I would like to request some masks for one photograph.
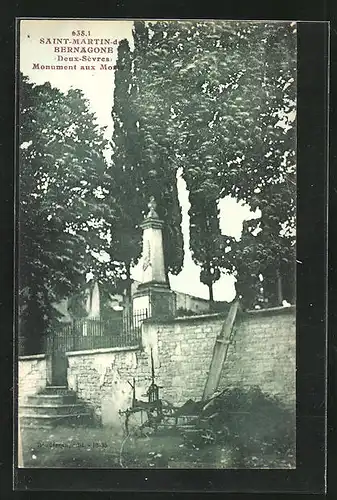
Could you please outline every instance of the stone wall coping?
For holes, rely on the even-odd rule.
[[[40,354],[26,355],[22,355],[18,356],[19,361],[25,361],[39,359],[44,359],[46,358],[46,354],[44,353]]]
[[[226,313],[222,312],[218,313],[211,313],[194,315],[186,316],[178,316],[174,318],[174,321],[188,321],[208,319],[213,319],[222,318],[226,316]]]
[[[132,351],[139,350],[140,348],[138,344],[137,346],[117,347],[90,349],[91,350],[70,351],[66,351],[66,356],[70,357],[87,355],[91,355],[104,353],[117,352]]]
[[[289,306],[282,306],[270,308],[252,310],[248,310],[246,314],[253,315],[261,315],[261,316],[265,315],[282,314],[291,313],[296,311],[296,307],[293,305]]]
[[[215,319],[222,319],[227,317],[228,312],[221,312],[219,313],[210,313],[198,315],[180,316],[173,318],[149,318],[144,320],[144,324],[152,324],[173,323],[182,321],[185,322],[191,322],[203,320],[204,321]],[[245,311],[243,314],[250,316],[261,315],[259,316],[276,315],[283,314],[292,313],[296,311],[296,307],[293,305],[289,306],[282,306],[263,309],[249,310]]]
[[[211,313],[213,314],[192,315],[188,316],[166,317],[155,318],[151,317],[143,321],[143,325],[148,324],[163,324],[180,322],[180,321],[184,322],[205,321],[212,319],[220,319],[226,317],[226,313]]]

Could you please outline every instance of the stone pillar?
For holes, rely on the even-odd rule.
[[[149,211],[141,226],[143,230],[143,274],[142,281],[133,297],[133,312],[135,314],[147,311],[148,317],[169,317],[175,315],[175,295],[170,289],[169,284],[166,279],[164,260],[162,229],[164,222],[160,220],[156,210],[156,203],[152,196],[148,205]]]

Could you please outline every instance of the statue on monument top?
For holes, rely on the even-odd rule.
[[[154,196],[151,196],[148,205],[149,211],[147,215],[147,218],[158,218],[158,215],[156,211],[157,205]]]

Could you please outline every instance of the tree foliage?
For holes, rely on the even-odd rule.
[[[144,138],[147,163],[158,165],[163,156],[172,169],[182,168],[190,196],[191,249],[194,260],[202,269],[201,279],[209,282],[220,271],[254,274],[256,265],[253,247],[261,243],[279,273],[279,249],[284,247],[284,253],[293,253],[293,239],[278,232],[286,224],[294,229],[295,193],[295,129],[293,121],[296,108],[296,41],[293,22],[276,23],[217,21],[163,21],[146,24],[140,21],[135,23],[138,31],[147,31],[150,35],[144,50],[134,54],[135,65],[141,69],[135,76],[138,90],[134,103],[144,126]],[[225,246],[217,219],[217,201],[226,196],[232,196],[249,204],[253,211],[260,208],[262,233],[256,241],[253,234],[235,246],[238,255],[224,253]],[[247,245],[252,251],[243,261],[240,255]],[[260,261],[260,273],[267,270]]]
[[[140,84],[142,72],[145,71],[144,58],[148,41],[148,31],[142,23],[135,23],[134,34],[134,49],[132,54],[127,40],[122,40],[119,45],[115,78],[114,104],[112,114],[114,122],[112,165],[110,171],[110,195],[116,202],[120,209],[112,236],[114,243],[114,258],[124,263],[126,277],[125,286],[130,290],[130,269],[141,257],[142,232],[139,227],[144,217],[150,197],[154,196],[158,205],[158,214],[165,222],[163,234],[166,272],[178,273],[182,269],[183,257],[183,240],[180,227],[181,217],[176,184],[176,171],[171,166],[165,154],[165,149],[160,148],[160,136],[157,137],[155,157],[153,151],[153,142],[149,141],[149,129],[148,124],[135,104],[142,90]],[[161,137],[165,134],[161,129]]]
[[[79,290],[85,283],[85,273],[93,269],[97,275],[109,272],[109,266],[104,269],[95,256],[107,247],[107,234],[113,218],[112,206],[106,202],[102,188],[102,180],[106,174],[106,165],[103,154],[106,143],[103,136],[103,130],[99,128],[81,91],[70,89],[66,94],[46,83],[42,85],[33,85],[26,76],[21,75],[20,87],[19,152],[19,225],[18,242],[19,264],[19,298],[21,335],[26,338],[28,351],[35,352],[41,348],[41,341],[56,314],[53,304]],[[119,269],[110,266],[112,277]]]
[[[144,181],[141,170],[142,140],[142,135],[137,123],[137,115],[130,105],[134,89],[131,82],[132,72],[132,60],[129,45],[126,40],[122,40],[118,47],[117,69],[115,75],[115,83],[114,104],[112,112],[114,127],[112,143],[113,151],[108,190],[110,199],[118,200],[118,210],[116,214],[116,222],[112,233],[113,247],[113,253],[111,247],[110,257],[123,263],[125,273],[123,283],[130,294],[131,280],[130,273],[132,265],[137,263],[141,253],[141,230],[139,226],[144,208],[146,194],[142,188]]]

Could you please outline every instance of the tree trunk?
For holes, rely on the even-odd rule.
[[[132,330],[133,319],[132,308],[132,294],[131,287],[132,283],[131,278],[131,264],[130,262],[126,264],[126,275],[127,275],[125,291],[124,308],[124,313],[123,311],[124,319],[124,326],[128,332]]]
[[[283,301],[282,281],[282,277],[278,268],[276,271],[276,275],[277,281],[276,279],[277,293],[277,302],[279,306],[281,306]]]
[[[126,277],[127,275],[125,292],[126,298],[127,298],[129,303],[131,303],[132,296],[131,287],[132,283],[131,276],[131,264],[130,262],[126,264]]]
[[[213,283],[209,283],[208,285],[209,291],[209,297],[210,311],[213,311],[214,307],[214,302],[213,287]]]
[[[292,285],[292,299],[291,303],[294,304],[296,303],[296,286],[297,284],[296,275],[294,272],[294,277]]]

